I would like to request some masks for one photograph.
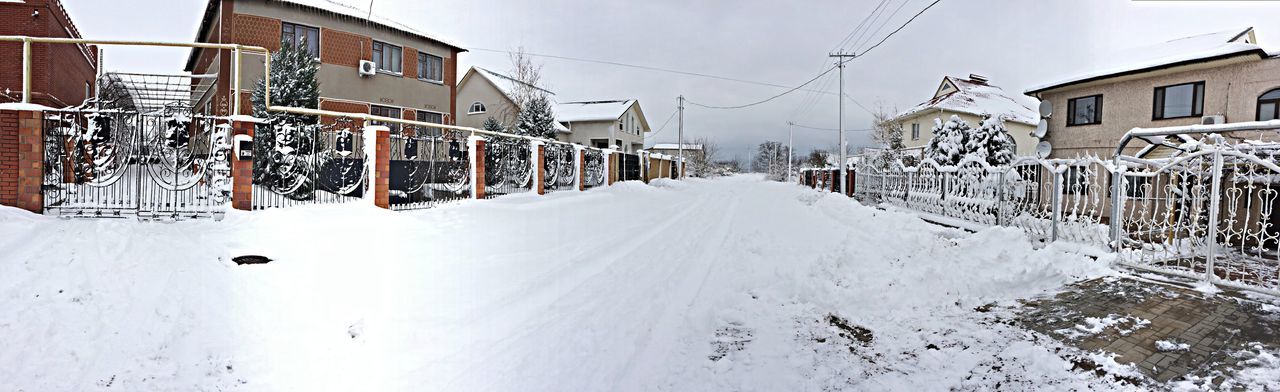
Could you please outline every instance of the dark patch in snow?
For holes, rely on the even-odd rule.
[[[741,351],[745,348],[746,344],[752,341],[753,331],[736,322],[731,322],[729,326],[723,327],[716,330],[714,340],[712,341],[713,351],[708,357],[711,361],[718,361],[724,358],[733,352]]]
[[[872,331],[863,327],[851,323],[833,314],[829,314],[827,322],[840,330],[839,335],[843,337],[855,340],[865,345],[871,343],[874,338]]]
[[[232,259],[237,265],[255,264],[265,264],[273,260],[265,256],[255,255],[244,255],[242,256],[238,256]]]

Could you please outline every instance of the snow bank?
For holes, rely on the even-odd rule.
[[[364,204],[313,206],[250,213],[232,212],[221,222],[142,223],[129,220],[63,221],[0,208],[0,348],[0,390],[619,390],[1028,389],[1043,385],[1092,390],[1115,385],[1071,371],[1056,342],[1013,326],[1003,305],[1058,289],[1063,283],[1113,273],[1103,264],[1056,245],[1037,249],[1018,230],[995,228],[972,234],[930,225],[909,214],[880,211],[828,193],[742,175],[727,179],[625,184],[583,192],[560,192],[542,197],[508,197],[414,212],[389,212]],[[230,257],[254,253],[275,259],[268,265],[236,266]]]

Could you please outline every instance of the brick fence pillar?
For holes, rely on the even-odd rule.
[[[580,148],[575,148],[576,153],[577,157],[577,175],[578,173],[577,185],[578,191],[585,191],[585,172],[586,168],[585,157],[585,150]]]
[[[390,138],[390,129],[384,127],[373,127],[372,129],[375,133],[374,177],[372,180],[374,203],[378,208],[390,209],[389,200],[390,162],[391,151]]]
[[[603,160],[606,164],[606,184],[610,186],[613,185],[616,179],[616,174],[618,167],[616,160],[618,157],[614,150],[604,150],[605,155]]]
[[[473,188],[472,195],[473,199],[485,199],[485,148],[486,142],[484,138],[477,136],[471,136],[468,140],[468,148],[470,156],[471,167],[470,170]]]
[[[43,198],[42,189],[44,166],[44,142],[42,132],[42,124],[43,112],[38,110],[22,110],[17,112],[17,182],[15,206],[38,214],[43,212]]]
[[[17,206],[18,178],[18,145],[18,111],[8,110],[0,110],[0,205]]]
[[[231,157],[232,175],[232,208],[247,211],[252,210],[252,195],[253,168],[254,138],[257,126],[254,121],[232,121],[232,134],[233,152],[235,156]],[[241,150],[248,147],[250,155],[245,159],[241,159]]]
[[[533,176],[534,182],[533,187],[538,195],[545,195],[545,147],[542,141],[531,141],[532,146],[533,162],[535,162],[535,166]]]

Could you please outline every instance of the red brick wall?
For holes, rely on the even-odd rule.
[[[444,70],[443,74],[444,82],[450,89],[450,118],[445,122],[451,125],[456,125],[457,113],[457,58],[459,53],[457,50],[453,50],[450,57],[444,60]]]
[[[243,45],[258,46],[265,48],[273,52],[281,50],[281,45],[282,22],[277,19],[252,15],[237,14],[233,15],[234,22],[235,42]]]
[[[232,162],[232,204],[233,208],[241,210],[248,211],[252,209],[252,187],[253,167],[252,160],[239,160],[234,154],[231,158]],[[255,135],[256,124],[248,122],[234,122],[232,135],[247,135],[251,137]]]
[[[417,67],[418,51],[414,48],[405,46],[403,52],[403,77],[416,79],[418,74],[417,71]]]
[[[369,105],[361,103],[357,103],[341,101],[332,101],[322,99],[320,102],[320,109],[324,110],[350,113],[369,114],[370,110]],[[335,122],[336,118],[328,116],[321,116],[321,123],[326,124],[331,124]],[[354,120],[355,126],[363,126],[363,120]]]
[[[17,199],[18,175],[18,111],[0,111],[0,204],[12,206],[16,205]]]
[[[56,107],[78,104],[84,100],[85,82],[92,83],[96,75],[96,47],[68,44],[32,44],[33,71],[32,78],[33,102]],[[0,3],[0,35],[21,35],[42,37],[79,38],[78,31],[57,0],[29,0],[24,3]],[[22,86],[22,43],[0,43],[0,92],[8,89],[19,93],[10,94],[15,99],[19,99]],[[0,102],[7,102],[12,100],[0,95]],[[37,10],[40,15],[32,17]],[[54,68],[49,64],[58,64]]]
[[[25,111],[17,113],[18,126],[17,171],[17,196],[15,206],[36,213],[42,212],[43,202],[41,189],[43,180],[43,141],[41,112]]]
[[[354,68],[359,67],[359,60],[371,60],[372,38],[332,29],[321,28],[321,59],[323,63],[346,66]]]

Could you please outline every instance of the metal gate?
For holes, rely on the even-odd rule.
[[[602,150],[594,148],[585,148],[584,153],[585,164],[584,169],[584,188],[588,189],[605,185],[607,175],[606,170],[606,164]]]
[[[551,143],[544,146],[544,191],[549,192],[576,189],[578,177],[578,166],[576,150],[572,144]]]
[[[170,104],[158,110],[143,113],[133,110],[88,107],[46,111],[43,123],[44,147],[44,174],[42,190],[45,213],[69,217],[128,217],[175,220],[208,217],[220,218],[224,212],[230,195],[228,125],[224,119],[192,114],[186,104]]]
[[[485,184],[485,198],[489,199],[508,194],[529,192],[532,188],[535,168],[532,162],[533,155],[530,141],[525,139],[512,137],[492,136],[485,146],[484,176]]]
[[[252,195],[252,209],[256,210],[312,204],[341,203],[360,199],[367,187],[367,171],[362,130],[349,119],[338,119],[333,124],[318,125],[307,117],[287,116],[256,127],[254,142],[254,173]]]
[[[619,181],[636,181],[641,180],[641,173],[642,173],[640,156],[636,154],[631,154],[623,153],[619,155],[620,168],[619,173]]]
[[[459,131],[420,127],[406,126],[404,132],[390,136],[391,152],[389,174],[389,204],[393,210],[404,210],[429,208],[441,203],[471,198],[469,155],[466,149],[466,136]]]

